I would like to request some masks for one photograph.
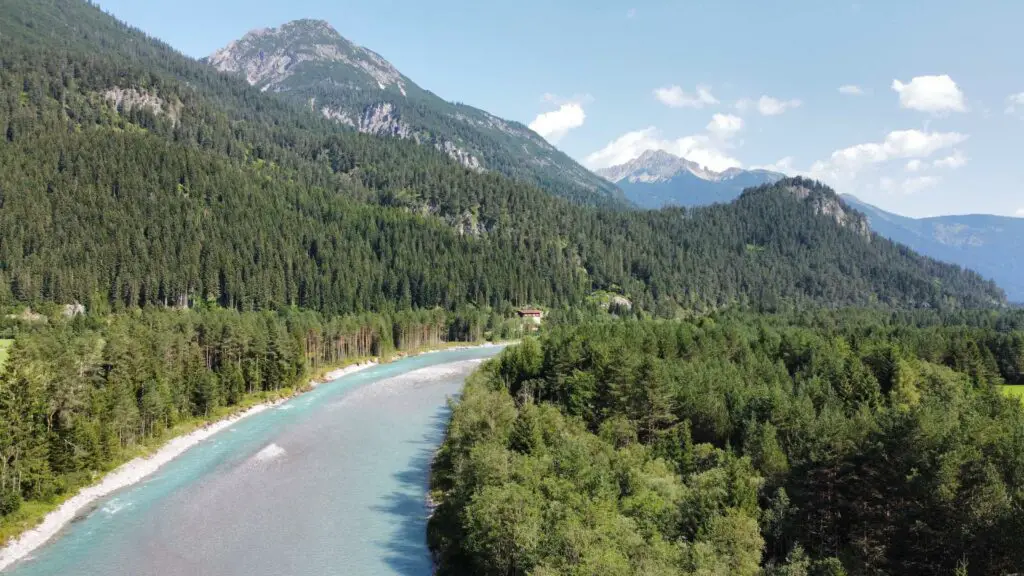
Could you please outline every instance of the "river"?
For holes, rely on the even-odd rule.
[[[374,367],[323,385],[283,404],[240,421],[183,454],[144,481],[105,498],[32,556],[2,573],[6,576],[130,576],[227,575],[268,576],[375,575],[428,576],[432,568],[425,542],[427,474],[432,453],[441,441],[449,414],[447,399],[458,394],[467,375],[484,359],[500,352],[499,346],[430,353]]]

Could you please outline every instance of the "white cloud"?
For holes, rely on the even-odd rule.
[[[921,177],[910,178],[904,181],[903,186],[904,193],[909,194],[914,194],[935,186],[939,183],[939,178],[931,176],[919,176]]]
[[[627,18],[631,19],[635,17],[637,12],[638,11],[634,8],[630,8],[627,12]]]
[[[556,143],[570,131],[583,125],[586,117],[583,107],[578,103],[571,102],[563,104],[557,110],[539,114],[528,127],[552,143]]]
[[[595,170],[625,163],[640,156],[646,150],[662,150],[688,159],[714,171],[721,171],[733,167],[742,167],[741,163],[720,150],[714,141],[706,135],[695,135],[677,139],[664,139],[655,127],[626,133],[599,150],[586,157],[585,164],[590,168]]]
[[[899,94],[901,107],[936,114],[951,112],[963,112],[967,110],[964,94],[950,76],[945,75],[914,77],[907,85],[897,79],[892,81],[892,89]]]
[[[781,100],[765,95],[756,101],[748,99],[742,99],[736,103],[736,108],[742,112],[755,107],[759,113],[764,116],[772,116],[779,115],[790,109],[801,107],[802,103],[799,99]]]
[[[909,172],[916,172],[920,171],[923,166],[923,162],[919,159],[915,159],[908,161],[904,169]]]
[[[1024,92],[1010,95],[1007,99],[1007,107],[1004,113],[1012,115],[1020,113],[1024,114]]]
[[[743,125],[743,119],[734,115],[715,113],[706,128],[708,132],[722,140],[728,140],[742,129]]]
[[[844,85],[839,87],[838,91],[842,94],[847,95],[863,95],[864,93],[863,89],[856,85]]]
[[[967,135],[955,132],[926,132],[913,129],[890,132],[883,142],[861,144],[834,151],[827,160],[815,162],[810,171],[811,176],[830,182],[849,180],[855,177],[859,171],[869,165],[883,163],[891,160],[927,158],[936,152],[956,146],[967,139]]]
[[[961,150],[955,150],[950,156],[935,161],[934,166],[938,168],[958,169],[966,165],[969,159],[967,157]]]
[[[1024,208],[1021,208],[1016,211],[1016,216],[1020,217],[1024,217]]]
[[[672,86],[665,88],[659,88],[654,91],[655,96],[659,101],[668,106],[674,108],[690,108],[701,109],[708,105],[713,105],[719,103],[710,91],[710,87],[704,86],[697,86],[695,95],[688,93],[678,86]]]
[[[918,177],[913,177],[897,182],[893,179],[888,177],[881,178],[879,186],[882,190],[891,193],[896,192],[911,195],[933,187],[938,184],[939,179],[932,176],[920,176]]]
[[[757,169],[783,173],[789,175],[802,175],[803,173],[797,170],[794,166],[794,158],[789,156],[780,159],[773,164],[752,166],[751,169]]]

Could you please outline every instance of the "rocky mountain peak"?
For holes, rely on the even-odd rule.
[[[714,182],[722,179],[724,173],[718,173],[690,160],[672,154],[662,150],[646,150],[637,158],[626,163],[597,171],[597,174],[614,183],[618,183],[624,180],[632,183],[643,182],[648,183],[668,181],[684,173],[688,173],[701,179]]]
[[[294,78],[306,85],[309,79],[301,78],[317,65],[336,63],[347,65],[345,69],[355,71],[347,77],[329,79],[336,83],[346,82],[356,89],[364,88],[393,89],[405,96],[408,82],[395,67],[378,54],[355,44],[343,37],[327,21],[310,19],[291,21],[279,27],[254,30],[208,57],[206,61],[222,72],[244,74],[249,83],[264,90],[287,91]]]
[[[283,24],[281,28],[287,30],[312,31],[335,35],[339,38],[343,39],[340,34],[336,31],[330,23],[325,20],[319,19],[300,19]]]
[[[663,150],[655,149],[650,149],[643,152],[636,162],[647,165],[664,164],[672,164],[684,159],[671,154]]]
[[[626,202],[618,188],[593,174],[521,124],[504,120],[470,106],[448,102],[417,85],[376,52],[352,43],[325,21],[308,19],[290,22],[275,28],[255,30],[211,55],[205,61],[222,72],[240,75],[261,90],[274,92],[316,114],[364,133],[405,139],[437,149],[470,170],[479,171],[494,169],[550,189],[554,193],[589,203],[622,205]]]
[[[614,183],[626,180],[630,182],[654,182],[667,181],[681,172],[700,167],[684,159],[661,150],[646,150],[639,157],[622,164],[597,171],[597,174]]]

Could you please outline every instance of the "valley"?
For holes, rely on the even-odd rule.
[[[713,107],[728,123],[689,138],[630,141],[620,163],[594,171],[575,134],[548,140],[524,123],[442,98],[413,81],[379,53],[350,41],[328,20],[302,18],[256,27],[198,59],[83,0],[10,0],[0,5],[0,570],[5,574],[268,574],[697,575],[1010,574],[1022,567],[1020,510],[1024,502],[1024,312],[1020,310],[1019,217],[902,218],[812,179],[720,162],[743,147],[738,130],[810,107],[798,99],[726,99],[722,88],[647,90],[671,114],[698,115]],[[837,171],[898,161],[906,173],[966,163],[959,151],[924,166],[926,156],[967,142],[960,133],[907,130],[883,142],[841,149],[828,160]],[[942,77],[893,83],[901,112],[930,112],[914,90],[948,84]],[[382,364],[305,391],[311,379],[372,357]],[[669,153],[700,144],[721,170]],[[103,481],[126,461],[135,483]],[[570,105],[594,109],[605,101],[581,94]],[[968,113],[968,106],[948,97],[945,112]],[[32,533],[47,513],[74,503]]]

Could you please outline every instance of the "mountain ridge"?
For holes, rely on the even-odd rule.
[[[1024,303],[1024,231],[1024,218],[983,214],[950,215],[922,218],[911,218],[891,213],[861,200],[853,195],[843,194],[842,200],[866,215],[873,230],[880,235],[905,245],[923,254],[973,270],[993,279],[1004,289],[1011,300],[1018,303]]]
[[[760,169],[748,170],[733,168],[717,172],[685,158],[660,150],[646,150],[639,157],[622,164],[598,170],[596,174],[619,186],[630,201],[643,208],[656,209],[671,205],[689,207],[728,202],[736,198],[747,188],[773,183],[783,179],[787,175]]]
[[[288,22],[278,27],[253,30],[202,60],[223,72],[243,76],[251,85],[301,102],[323,117],[364,133],[408,139],[438,149],[469,169],[478,171],[493,170],[537,185],[554,194],[585,204],[627,206],[624,196],[617,187],[589,171],[521,123],[507,120],[468,105],[450,102],[419,86],[376,52],[351,42],[324,20],[305,19]]]
[[[922,254],[972,270],[997,281],[1013,302],[1024,303],[1024,240],[1024,219],[982,214],[951,215],[917,219],[892,214],[848,194],[842,194],[838,197],[848,206],[864,214],[867,229],[860,231],[869,236],[872,231],[890,240],[905,245]],[[765,170],[729,169],[720,173],[707,170],[696,163],[663,151],[647,150],[639,157],[623,164],[600,170],[597,174],[618,184],[628,199],[642,208],[655,209],[671,206],[697,207],[734,201],[747,188],[777,182],[785,175]],[[837,214],[841,211],[832,205],[827,209]]]

